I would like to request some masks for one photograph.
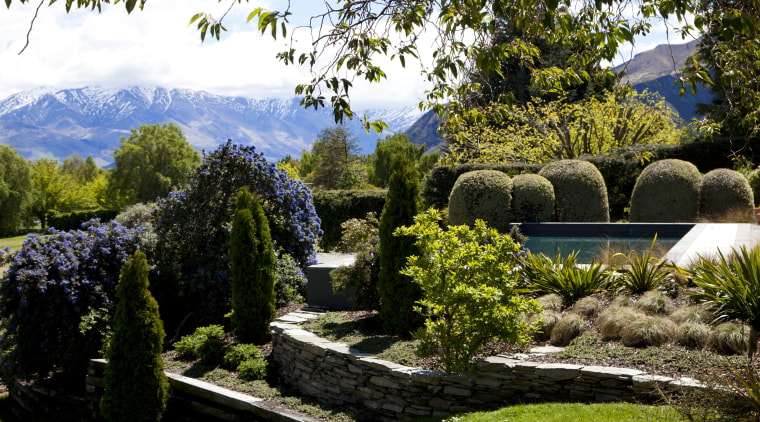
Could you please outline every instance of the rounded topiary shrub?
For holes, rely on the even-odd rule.
[[[553,187],[555,198],[555,216],[557,221],[564,222],[609,222],[609,206],[606,186],[602,175],[594,165],[588,162],[579,160],[562,160],[555,162],[549,163],[540,170],[539,175],[549,180]]]
[[[512,196],[511,209],[514,222],[544,222],[552,220],[554,213],[554,206],[555,200],[554,189],[550,181],[544,177],[537,174],[521,174],[515,176],[512,180]]]
[[[473,226],[476,219],[484,220],[488,226],[493,227],[502,232],[508,232],[511,219],[510,206],[512,199],[512,180],[504,173],[493,170],[478,170],[462,174],[455,183],[450,195],[448,213],[450,225],[464,225]]]
[[[629,221],[634,222],[691,222],[696,219],[699,203],[699,194],[702,177],[697,167],[693,164],[682,160],[672,159],[667,159],[654,162],[645,168],[637,180],[631,198]]]
[[[758,168],[749,173],[747,177],[749,185],[752,190],[754,202],[756,206],[760,201],[760,168]]]
[[[700,192],[699,214],[702,218],[711,219],[738,218],[742,220],[752,216],[754,205],[754,198],[752,190],[746,177],[740,173],[731,169],[719,168],[705,174],[702,180]]]

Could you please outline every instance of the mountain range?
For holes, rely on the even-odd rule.
[[[113,163],[112,151],[119,146],[121,137],[129,137],[130,130],[146,124],[173,122],[183,130],[189,143],[199,150],[211,151],[228,139],[240,144],[253,145],[271,161],[287,155],[299,156],[302,150],[309,150],[321,131],[336,125],[330,109],[305,109],[299,106],[299,99],[262,99],[222,96],[200,91],[133,86],[118,88],[88,87],[58,90],[44,88],[18,93],[0,101],[0,143],[9,144],[27,159],[46,157],[62,159],[76,153],[83,157],[92,156],[100,167]],[[613,70],[624,73],[623,82],[628,82],[638,91],[658,92],[687,122],[695,116],[695,104],[710,102],[710,91],[701,86],[695,97],[688,91],[683,97],[679,95],[680,86],[674,83],[678,76],[675,70],[681,66],[697,45],[694,41],[687,44],[663,45],[639,54]],[[346,125],[357,138],[364,154],[374,152],[377,140],[391,133],[404,132],[418,145],[426,144],[429,151],[437,150],[443,140],[437,132],[438,120],[431,110],[422,114],[416,106],[397,108],[358,110],[357,114],[385,121],[389,127],[384,133],[366,132],[357,120],[347,121]]]
[[[41,89],[18,93],[0,101],[0,143],[9,144],[27,159],[46,157],[62,159],[76,153],[83,157],[92,156],[101,167],[113,162],[112,152],[120,145],[120,137],[129,137],[130,130],[146,124],[172,122],[180,127],[193,147],[209,152],[228,139],[240,144],[253,145],[269,159],[274,160],[287,155],[299,156],[303,149],[309,150],[321,131],[336,125],[331,110],[323,109],[317,110],[300,108],[298,99],[261,99],[221,96],[201,91],[131,86],[120,88],[87,87],[61,90]],[[411,106],[399,108],[359,110],[358,115],[366,114],[370,120],[381,119],[389,125],[385,133],[366,132],[357,120],[345,123],[358,139],[360,147],[365,154],[373,152],[378,139],[411,126],[420,116],[419,108]]]

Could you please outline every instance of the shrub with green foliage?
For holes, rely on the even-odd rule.
[[[263,379],[267,374],[267,361],[262,357],[249,359],[245,360],[238,365],[237,368],[238,375],[241,379],[249,381]]]
[[[453,372],[471,368],[473,358],[484,345],[495,338],[510,343],[522,343],[528,340],[528,334],[532,327],[524,321],[529,314],[540,312],[540,306],[533,300],[527,299],[519,293],[519,281],[515,269],[519,264],[519,247],[510,237],[502,235],[479,219],[472,229],[467,226],[452,226],[444,231],[439,225],[440,215],[433,209],[415,217],[413,226],[399,228],[396,233],[406,236],[414,236],[420,255],[411,256],[403,273],[411,277],[424,293],[417,309],[426,314],[425,328],[414,335],[421,340],[419,351],[423,356],[438,353],[446,370]]]
[[[245,187],[240,190],[236,203],[236,209],[232,224],[229,255],[232,275],[232,327],[238,342],[262,344],[269,340],[269,325],[275,318],[275,308],[274,274],[275,258],[268,224],[263,209],[256,198]]]
[[[393,173],[391,174],[387,198],[379,223],[379,262],[378,289],[380,300],[380,317],[387,333],[407,336],[422,325],[422,316],[413,309],[421,295],[420,286],[414,283],[410,277],[401,273],[408,257],[416,252],[415,239],[410,236],[399,236],[394,233],[397,228],[413,224],[415,215],[420,212],[421,202],[419,191],[419,176],[414,166],[402,156],[398,156],[393,161]]]
[[[275,261],[274,275],[275,279],[275,288],[276,306],[283,306],[291,304],[304,303],[306,294],[306,278],[302,270],[296,264],[293,258],[288,254],[280,251],[276,254]]]
[[[652,256],[652,252],[656,241],[656,234],[651,245],[646,254],[642,253],[640,257],[637,251],[632,251],[625,255],[621,253],[615,254],[612,259],[621,256],[625,258],[628,265],[622,267],[617,272],[614,282],[620,290],[627,290],[634,294],[646,292],[657,288],[664,283],[670,274],[667,270],[667,261],[657,259]]]
[[[175,350],[182,357],[198,359],[203,362],[212,364],[220,362],[224,354],[224,328],[220,325],[211,325],[209,326],[199,327],[191,334],[183,337],[173,345]]]
[[[707,303],[715,306],[715,314],[725,318],[737,318],[747,323],[756,330],[760,329],[760,247],[754,247],[749,251],[745,245],[738,250],[732,248],[733,254],[729,259],[722,252],[718,250],[718,262],[713,262],[707,259],[699,259],[691,273],[691,280],[700,290],[689,295],[698,303]]]
[[[562,160],[549,163],[541,169],[538,174],[548,179],[554,188],[555,202],[555,212],[556,220],[562,222],[609,222],[609,207],[606,184],[603,177],[597,168],[592,164],[586,161],[576,160]]]
[[[115,315],[112,322],[113,332],[107,357],[108,361],[104,377],[105,390],[100,405],[102,416],[109,421],[159,421],[165,409],[168,396],[169,384],[163,369],[163,361],[161,355],[165,335],[157,303],[148,290],[148,278],[149,268],[145,255],[137,250],[133,257],[124,264],[116,290],[117,302]]]
[[[760,168],[756,168],[755,170],[751,171],[747,177],[749,184],[753,194],[753,198],[755,202],[753,205],[757,206],[760,202]]]
[[[238,366],[245,361],[253,359],[259,360],[263,360],[264,357],[258,346],[251,344],[238,344],[232,347],[231,347],[225,352],[222,363],[222,367],[229,370],[237,370]]]
[[[542,254],[533,254],[529,252],[523,261],[523,267],[521,271],[521,275],[529,289],[557,294],[568,303],[572,303],[579,299],[607,288],[610,281],[610,271],[602,267],[602,263],[592,263],[586,266],[577,266],[577,252],[573,251],[563,260],[560,253],[556,255],[554,261]]]
[[[737,171],[723,168],[710,171],[703,176],[700,191],[699,216],[708,220],[721,218],[730,213],[734,213],[747,216],[753,216],[754,200],[752,189],[746,177]]]
[[[333,292],[340,293],[353,292],[351,299],[356,309],[377,310],[380,306],[380,302],[378,289],[379,265],[379,246],[378,223],[373,213],[368,213],[365,220],[350,220],[343,224],[344,234],[340,243],[347,249],[356,251],[355,259],[353,266],[340,266],[331,273]]]
[[[480,170],[463,174],[458,178],[452,189],[448,205],[448,216],[450,225],[460,225],[464,224],[472,226],[476,219],[484,220],[488,225],[503,233],[509,231],[512,217],[510,210],[512,199],[512,181],[506,174],[493,170]]]
[[[638,178],[632,194],[629,221],[634,222],[692,222],[696,219],[699,207],[699,194],[702,177],[699,171],[695,165],[681,160],[667,159],[654,162],[647,166]]]
[[[521,174],[515,176],[512,180],[512,197],[511,210],[514,222],[541,222],[552,221],[555,201],[554,188],[549,180],[537,174]]]

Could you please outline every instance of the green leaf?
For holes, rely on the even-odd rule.
[[[133,10],[136,4],[136,1],[138,0],[127,0],[126,3],[126,9],[128,13],[131,13]]]
[[[5,0],[5,1],[7,8],[9,8],[11,3],[11,0]]]
[[[255,9],[248,15],[247,20],[247,22],[249,22],[255,17],[260,15],[263,11],[264,10],[260,7]]]
[[[200,18],[201,18],[202,14],[200,13],[196,13],[191,19],[188,25],[190,25],[192,24]]]

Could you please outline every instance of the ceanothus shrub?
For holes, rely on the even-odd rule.
[[[178,283],[176,287],[187,304],[185,311],[199,312],[203,323],[209,323],[229,311],[231,277],[228,253],[235,198],[240,188],[245,186],[259,199],[268,221],[275,250],[289,254],[301,269],[316,262],[315,243],[321,234],[320,221],[316,213],[309,189],[302,182],[288,178],[286,172],[266,161],[262,154],[256,154],[254,146],[238,146],[229,141],[210,154],[204,154],[203,164],[188,174],[188,184],[158,202],[154,217],[160,252],[160,271]]]
[[[89,359],[97,356],[103,345],[103,334],[97,330],[82,330],[84,319],[98,312],[112,316],[115,289],[122,266],[137,248],[141,229],[128,229],[114,222],[107,223],[91,220],[83,225],[83,229],[66,232],[50,229],[46,235],[30,234],[18,252],[11,252],[5,248],[0,256],[0,264],[9,266],[0,285],[0,317],[4,332],[0,339],[0,349],[4,355],[2,362],[3,377],[7,380],[17,377],[23,378],[44,377],[51,371],[60,370],[80,378]]]

